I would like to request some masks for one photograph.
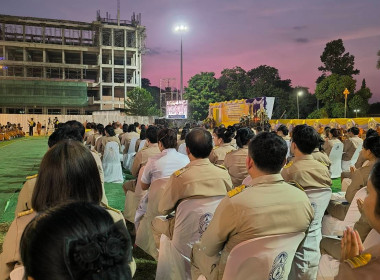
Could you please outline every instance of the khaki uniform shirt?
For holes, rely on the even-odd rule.
[[[363,166],[363,165],[367,160],[363,155],[362,150],[359,154],[358,158],[354,166],[355,166],[356,170],[357,169]]]
[[[99,132],[97,132],[93,134],[91,138],[91,145],[95,147],[96,141],[98,138],[102,136]]]
[[[317,147],[312,153],[313,158],[323,164],[328,168],[331,166],[331,162],[328,156],[323,152],[319,151],[319,150]]]
[[[181,200],[197,196],[206,197],[226,195],[227,192],[232,189],[232,184],[231,179],[227,171],[222,167],[215,166],[206,158],[204,159],[199,159],[192,161],[183,168],[177,171],[172,174],[162,193],[158,206],[158,210],[161,214],[166,215],[172,212],[177,206]]]
[[[347,201],[351,203],[357,191],[366,186],[367,186],[368,178],[373,166],[374,165],[376,161],[369,161],[366,165],[366,166],[360,168],[354,171],[351,176],[352,181],[351,182],[346,191],[345,197]]]
[[[91,130],[86,131],[84,135],[84,142],[87,144],[85,145],[89,145],[91,140],[92,139],[88,139],[94,134],[94,132],[91,128]]]
[[[131,142],[132,138],[140,138],[140,135],[136,132],[128,132],[123,135],[120,143],[125,146],[125,148],[123,152],[124,154],[128,153],[129,146]]]
[[[303,188],[327,188],[331,187],[332,182],[330,176],[329,170],[325,165],[314,159],[312,155],[304,155],[300,157],[295,157],[293,161],[286,165],[281,172],[281,174],[286,182],[295,182],[299,184]]]
[[[355,137],[348,138],[348,139],[344,141],[344,145],[343,152],[342,160],[347,161],[351,160],[351,159],[355,152],[358,146],[363,144],[363,140],[357,136],[353,136]]]
[[[110,142],[114,142],[118,143],[119,147],[120,150],[120,141],[118,137],[116,136],[106,136],[101,139],[100,150],[100,152],[103,156],[105,148],[107,143]]]
[[[328,156],[329,156],[332,149],[334,145],[334,144],[338,143],[342,143],[341,142],[340,140],[336,138],[331,138],[333,139],[328,139],[324,144],[323,148],[325,152],[327,155]]]
[[[253,179],[251,186],[246,186],[240,193],[233,190],[220,202],[208,227],[204,233],[199,243],[195,244],[192,251],[192,279],[197,279],[197,269],[193,268],[200,268],[200,272],[209,280],[214,279],[222,279],[223,274],[227,258],[230,252],[237,244],[250,239],[272,235],[306,231],[313,217],[313,211],[309,199],[303,191],[294,186],[290,185],[285,182],[280,174],[272,174],[258,177]],[[215,258],[217,267],[213,269],[213,264],[207,263],[207,257],[211,258]],[[218,260],[220,251],[221,253],[219,263]]]
[[[145,165],[150,157],[157,155],[161,153],[158,147],[157,143],[152,144],[152,143],[149,144],[138,152],[136,154],[131,170],[131,174],[135,177],[137,177],[139,172],[140,168]]]
[[[226,154],[224,161],[224,165],[227,169],[231,177],[232,181],[234,187],[241,185],[243,180],[248,176],[248,172],[246,166],[246,159],[248,155],[248,145],[247,145],[242,148],[240,148],[232,151]]]
[[[22,265],[19,246],[23,232],[29,222],[38,214],[32,210],[29,210],[19,213],[17,218],[13,221],[4,239],[3,247],[3,251],[0,257],[0,279],[3,280],[8,279],[11,271],[17,267]],[[102,205],[112,217],[115,223],[119,221],[124,219],[120,211],[117,210],[103,204]]]
[[[229,143],[226,143],[219,146],[215,146],[209,156],[209,158],[210,162],[216,164],[223,165],[226,154],[231,151],[236,149]]]
[[[116,135],[118,135],[124,132],[123,131],[120,127],[118,129],[117,127],[114,131]]]
[[[333,279],[338,280],[368,280],[379,279],[380,271],[380,244],[375,246],[371,247],[366,250],[359,256],[345,261],[340,263],[338,275]],[[372,259],[368,260],[366,255],[370,254],[371,258]]]

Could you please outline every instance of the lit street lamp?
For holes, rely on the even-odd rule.
[[[359,111],[361,110],[357,109],[352,110],[356,113],[356,119],[357,117],[358,112],[361,112]]]
[[[298,91],[300,92],[297,92],[297,108],[298,120],[300,118],[299,113],[299,96],[302,96],[303,92],[302,91]]]
[[[188,29],[188,27],[186,25],[182,24],[175,26],[174,31],[180,34],[181,36],[181,49],[180,56],[181,54],[180,63],[180,90],[181,98],[182,100],[183,90],[183,55],[182,38],[182,34],[184,34]],[[178,100],[178,96],[177,94],[177,98]]]

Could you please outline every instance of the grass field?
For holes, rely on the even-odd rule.
[[[4,142],[0,142],[0,152],[1,156],[0,165],[0,253],[2,250],[2,245],[4,236],[7,231],[10,224],[14,218],[14,213],[17,201],[18,193],[22,186],[26,177],[37,173],[40,162],[47,149],[47,137],[42,136],[40,137],[26,137]],[[133,253],[137,266],[137,270],[134,279],[143,280],[147,280],[154,279],[157,264],[155,260],[136,246]],[[121,184],[106,183],[105,186],[106,195],[110,206],[123,212],[125,196]],[[340,178],[333,180],[332,190],[335,192],[340,191],[341,186],[340,182]],[[125,173],[125,180],[133,178],[130,174]],[[133,224],[127,223],[129,231],[132,232]]]

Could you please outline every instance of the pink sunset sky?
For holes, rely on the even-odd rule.
[[[371,102],[380,102],[380,70],[376,69],[377,53],[380,49],[380,0],[322,0],[318,1],[302,0],[149,0],[121,1],[121,19],[129,19],[133,12],[142,13],[142,24],[146,26],[147,34],[146,46],[148,50],[143,59],[142,76],[149,79],[153,85],[159,85],[160,78],[176,78],[179,88],[180,78],[180,36],[172,31],[175,23],[185,23],[190,29],[183,37],[184,51],[184,84],[194,75],[201,72],[215,72],[218,77],[223,69],[238,66],[248,70],[264,64],[278,68],[282,79],[292,79],[292,86],[307,86],[312,93],[315,89],[315,81],[321,73],[316,69],[321,65],[320,57],[327,42],[341,38],[347,51],[355,56],[355,65],[360,71],[360,75],[355,76],[358,89],[364,77],[373,94]],[[116,18],[117,0],[16,0],[10,1],[0,0],[2,14],[73,20],[90,22],[96,19],[96,10],[100,9],[103,17],[109,11],[112,18]]]

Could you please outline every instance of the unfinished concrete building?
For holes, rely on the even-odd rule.
[[[90,23],[64,20],[0,15],[0,113],[61,114],[90,114],[94,111],[124,108],[124,101],[129,91],[141,85],[141,56],[144,50],[145,32],[145,27],[141,25],[141,15],[133,15],[130,21],[117,19],[111,19],[108,15],[103,19],[98,11],[96,21]]]

